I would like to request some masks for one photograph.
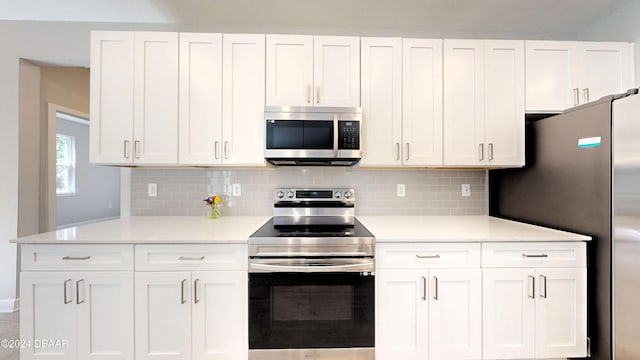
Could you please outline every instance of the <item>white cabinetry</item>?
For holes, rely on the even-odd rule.
[[[134,359],[133,316],[133,247],[120,245],[91,247],[70,245],[41,246],[25,245],[22,250],[21,295],[21,308],[20,329],[21,339],[30,343],[20,351],[21,359],[44,359],[48,358],[83,359]],[[64,267],[67,271],[59,272]]]
[[[524,41],[444,40],[444,165],[453,166],[524,166]]]
[[[481,359],[482,352],[481,347],[481,287],[480,248],[479,244],[379,244],[377,250],[376,291],[376,359]]]
[[[92,162],[106,164],[177,164],[178,144],[178,34],[157,32],[99,32],[92,32],[91,49],[91,149],[90,153]]]
[[[295,106],[348,106],[355,107],[360,105],[360,65],[359,37],[306,36],[296,35],[267,35],[266,44],[266,105]]]
[[[206,34],[180,33],[180,72],[179,163],[190,165],[263,165],[264,137],[263,111],[264,107],[264,84],[265,80],[264,65],[265,52],[264,35]]]
[[[510,244],[483,244],[483,350],[485,359],[538,359],[586,357],[586,252],[584,243],[512,243]]]
[[[248,324],[247,294],[246,245],[183,245],[179,246],[150,245],[136,247],[137,270],[135,291],[136,297],[136,359],[246,359],[248,352]]]
[[[570,107],[596,100],[603,96],[623,92],[633,86],[633,45],[628,43],[588,42],[530,41],[526,41],[526,111],[531,112],[560,112]]]

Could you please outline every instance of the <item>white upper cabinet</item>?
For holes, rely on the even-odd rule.
[[[524,166],[524,45],[522,41],[482,40],[444,40],[444,166]]]
[[[180,33],[180,58],[179,131],[179,163],[197,165],[221,163],[222,130],[222,34],[208,34]]]
[[[92,162],[104,164],[177,164],[178,143],[178,34],[157,32],[92,32],[91,59],[91,146],[90,157]]]
[[[559,112],[571,107],[596,100],[603,96],[625,91],[633,86],[633,45],[628,43],[578,42],[538,41],[526,41],[526,111],[531,112]]]
[[[190,165],[263,165],[264,135],[263,113],[265,101],[264,85],[265,81],[265,35],[227,34],[204,34],[180,33],[180,74],[179,163]]]
[[[287,35],[266,35],[266,104],[280,106],[359,106],[360,101],[359,60],[359,37],[342,37]]]
[[[361,38],[361,81],[362,91],[361,98],[363,115],[362,128],[362,148],[363,152],[362,165],[367,166],[401,165],[402,121],[402,38]]]
[[[442,165],[443,140],[443,88],[442,39],[403,39],[402,96],[402,164],[412,166]]]
[[[264,165],[265,131],[264,117],[265,95],[265,35],[239,34],[224,34],[223,39],[223,80],[222,133],[223,137],[220,154],[225,165]]]

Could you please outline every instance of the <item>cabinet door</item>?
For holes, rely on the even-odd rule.
[[[484,41],[485,69],[485,140],[487,164],[495,166],[524,166],[525,152],[524,142],[525,136],[524,103],[525,98],[524,69],[524,41]]]
[[[575,43],[569,42],[547,41],[525,41],[526,71],[526,111],[531,112],[559,112],[578,104],[578,87],[574,65],[576,56]]]
[[[31,346],[26,346],[20,349],[20,359],[45,359],[49,358],[62,359],[77,359],[76,337],[77,317],[73,273],[63,272],[22,272],[20,284],[21,303],[20,328],[20,336],[23,341],[31,341]],[[40,341],[46,339],[65,341],[67,345],[59,346],[36,346],[36,341]]]
[[[580,60],[576,66],[579,66],[580,76],[580,103],[585,103],[596,100],[604,96],[623,92],[634,86],[633,81],[632,45],[627,43],[582,42],[578,44],[580,51]]]
[[[536,335],[536,358],[577,358],[586,357],[586,280],[586,268],[548,268],[537,270]]]
[[[363,142],[362,146],[363,152],[362,164],[368,166],[401,165],[402,121],[402,40],[398,38],[361,38],[361,69],[362,91],[361,98],[363,115],[362,130]]]
[[[483,359],[533,359],[535,352],[535,269],[506,268],[504,269],[483,269]]]
[[[194,272],[192,277],[193,281],[192,330],[193,360],[246,360],[248,355],[248,318],[247,287],[248,277],[245,271],[211,271],[209,272]]]
[[[133,272],[93,272],[77,274],[74,279],[77,294],[74,300],[78,313],[78,359],[120,359],[125,360],[134,358],[134,305]]]
[[[266,35],[266,105],[285,106],[312,106],[313,86],[313,37],[297,35]]]
[[[178,33],[146,32],[135,32],[135,41],[134,132],[134,144],[133,148],[134,162],[142,164],[176,164],[178,155]]]
[[[424,166],[435,165],[442,165],[443,112],[442,107],[443,92],[442,87],[443,76],[442,53],[442,40],[418,39],[403,39],[403,86],[402,97],[403,101],[402,120],[402,135],[403,145],[402,156],[404,165]]]
[[[375,359],[380,360],[393,360],[397,359],[410,360],[423,360],[428,358],[428,307],[429,307],[427,282],[428,274],[427,270],[393,270],[383,269],[376,272],[375,284],[376,290],[376,330]]]
[[[223,38],[223,105],[222,109],[223,123],[222,128],[223,138],[221,154],[224,164],[237,165],[264,165],[265,133],[264,115],[265,97],[265,35],[225,34]]]
[[[134,37],[133,32],[92,31],[91,35],[90,110],[90,159],[91,163],[110,164],[127,164],[133,162],[133,130],[134,108],[133,104],[134,80]]]
[[[135,277],[135,359],[191,359],[191,277],[189,272],[136,272]]]
[[[484,140],[484,69],[483,40],[444,40],[444,165],[461,166],[472,166],[486,163]]]
[[[481,269],[433,269],[429,271],[430,291],[428,296],[429,302],[429,360],[464,359],[482,359],[482,310]]]
[[[221,164],[222,128],[222,34],[208,34],[180,33],[179,38],[179,164],[206,165]]]
[[[359,37],[314,36],[314,104],[322,106],[337,106],[356,107],[360,106],[360,42]]]

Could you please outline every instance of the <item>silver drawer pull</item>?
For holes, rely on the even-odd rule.
[[[195,257],[189,257],[181,256],[180,255],[179,260],[184,261],[200,261],[205,259],[205,256]]]
[[[62,257],[62,260],[87,260],[91,259],[91,256],[77,257],[69,256],[66,256]]]
[[[548,255],[546,254],[524,254],[523,252],[522,257],[529,258],[548,258]]]
[[[441,257],[439,254],[431,255],[422,255],[416,254],[416,258],[423,259],[437,259]]]

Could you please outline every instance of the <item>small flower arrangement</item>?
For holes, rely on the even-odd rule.
[[[215,219],[220,217],[220,214],[218,209],[217,206],[221,201],[221,197],[216,195],[212,195],[202,200],[206,203],[204,204],[209,207],[208,213],[208,217],[211,219]]]

